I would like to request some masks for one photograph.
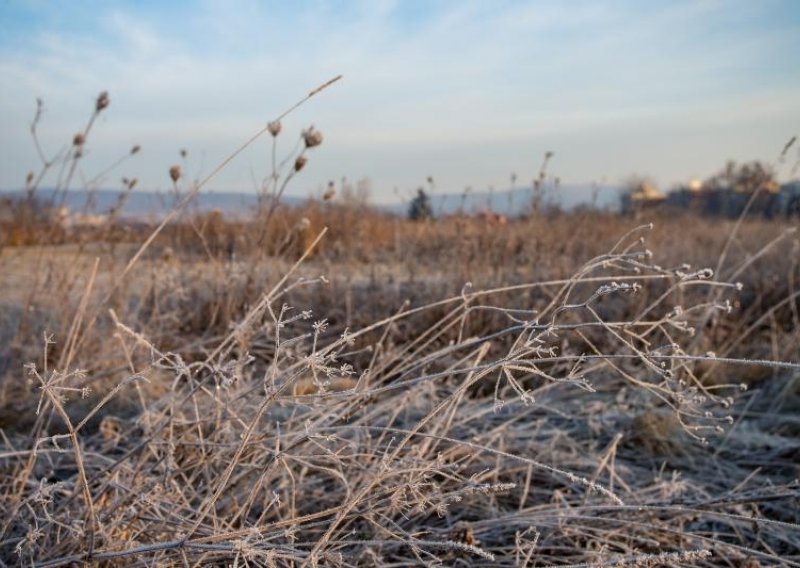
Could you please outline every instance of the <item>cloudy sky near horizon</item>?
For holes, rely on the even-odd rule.
[[[92,133],[82,173],[90,178],[138,143],[143,151],[111,174],[104,186],[115,187],[120,176],[138,176],[145,189],[169,188],[168,169],[186,148],[189,176],[202,177],[259,128],[324,80],[343,73],[343,80],[293,113],[285,122],[278,153],[290,152],[301,129],[313,123],[325,136],[325,143],[311,153],[309,163],[289,191],[296,196],[319,190],[329,180],[370,178],[374,201],[387,202],[416,188],[431,174],[442,192],[507,187],[511,171],[522,183],[534,178],[546,150],[556,152],[550,168],[567,183],[618,183],[634,174],[649,176],[662,186],[713,174],[729,159],[774,161],[786,141],[800,130],[800,3],[794,0],[580,1],[360,1],[263,2],[181,1],[61,2],[0,0],[0,189],[18,188],[38,163],[28,129],[39,96],[47,107],[40,129],[45,151],[55,152],[83,127],[99,91],[108,89],[112,103]],[[249,190],[269,173],[269,140],[265,138],[231,164],[208,187],[217,190]]]

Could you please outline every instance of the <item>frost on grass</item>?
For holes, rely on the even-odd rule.
[[[26,367],[33,391],[38,393],[33,444],[25,451],[24,437],[3,449],[4,492],[10,514],[2,523],[5,551],[23,562],[136,561],[169,565],[184,562],[345,565],[366,559],[371,563],[420,562],[514,565],[534,559],[570,561],[575,566],[702,564],[708,561],[708,534],[714,534],[715,554],[742,559],[752,552],[738,544],[737,531],[766,531],[773,547],[785,546],[795,526],[766,515],[775,495],[798,496],[792,483],[708,497],[714,482],[698,478],[697,462],[716,459],[718,467],[730,467],[718,454],[740,441],[732,427],[739,382],[706,384],[699,377],[700,366],[721,361],[711,350],[699,351],[692,329],[710,313],[730,310],[709,271],[668,270],[648,263],[651,256],[627,249],[593,259],[568,279],[549,285],[548,299],[533,311],[520,303],[520,289],[475,290],[473,286],[428,307],[409,307],[355,331],[286,301],[298,286],[278,287],[252,306],[243,319],[202,353],[170,351],[112,314],[117,343],[129,362],[130,380],[122,381],[106,396],[95,395],[89,384],[96,369],[61,371],[48,366],[52,336],[46,336],[42,361]],[[102,410],[123,392],[137,400],[138,411],[119,417]],[[451,308],[445,318],[430,318],[403,343],[392,338],[443,305]],[[503,324],[464,333],[484,313],[500,314]],[[159,380],[169,388],[150,398],[137,379]],[[705,286],[711,300],[687,304],[686,289]],[[649,460],[660,459],[675,475],[654,479]],[[762,514],[739,514],[739,502],[762,503]],[[772,561],[777,553],[764,549],[756,555]],[[656,541],[661,548],[645,553],[645,544]]]

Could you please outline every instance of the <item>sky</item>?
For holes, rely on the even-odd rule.
[[[143,190],[169,189],[169,166],[182,163],[188,180],[202,178],[265,124],[331,77],[342,74],[344,78],[288,115],[278,138],[278,157],[291,153],[303,129],[313,125],[324,134],[324,144],[309,151],[307,164],[287,192],[299,196],[320,192],[329,181],[369,179],[373,202],[391,202],[408,195],[432,176],[440,193],[507,188],[513,172],[522,186],[536,177],[545,151],[554,152],[549,171],[568,184],[619,184],[635,175],[648,177],[663,187],[714,174],[729,160],[775,162],[784,144],[800,130],[800,2],[794,0],[580,1],[341,1],[277,2],[179,1],[63,2],[0,0],[0,189],[22,188],[27,172],[41,167],[29,130],[38,97],[46,107],[38,130],[45,153],[54,154],[85,126],[99,91],[108,90],[111,103],[92,129],[79,175],[90,180],[137,144],[143,149],[100,180],[105,187],[118,187],[121,176],[137,177]],[[271,140],[268,134],[242,153],[205,187],[217,191],[253,191],[271,172]]]

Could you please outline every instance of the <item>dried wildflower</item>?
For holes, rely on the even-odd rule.
[[[307,158],[305,156],[301,155],[300,154],[295,161],[294,167],[295,171],[299,171],[304,167],[307,162]]]
[[[187,157],[188,153],[188,151],[187,150],[182,148],[183,149],[180,149],[179,153],[182,159],[184,159]]]
[[[323,195],[323,200],[325,201],[329,201],[333,199],[336,193],[334,188],[330,186],[328,188]]]
[[[180,178],[182,173],[180,165],[174,165],[169,168],[169,174],[171,179],[175,184]]]
[[[29,186],[31,185],[34,179],[34,173],[31,171],[29,171],[26,177],[26,185]]]
[[[267,124],[267,128],[270,134],[275,137],[281,132],[282,126],[279,121],[273,121]]]
[[[304,232],[310,228],[311,224],[310,220],[306,217],[302,217],[295,225],[295,230],[298,232]]]
[[[321,133],[312,126],[310,128],[302,132],[302,135],[306,148],[311,148],[319,145],[323,142],[323,137]]]
[[[85,137],[83,133],[77,133],[73,138],[73,145],[77,147],[83,146],[85,142]]]
[[[140,145],[134,145],[131,150],[129,154],[133,155],[137,154],[140,150],[141,149]]]
[[[110,103],[109,95],[107,91],[102,91],[98,96],[96,103],[96,111],[99,112],[108,107]]]

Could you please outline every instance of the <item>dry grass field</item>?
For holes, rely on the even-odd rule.
[[[310,220],[281,257],[257,247],[258,224],[220,224],[201,249],[187,234],[204,219],[179,224],[162,234],[126,275],[137,243],[103,241],[10,247],[2,250],[2,492],[7,514],[1,525],[5,564],[66,565],[90,559],[116,565],[421,565],[762,565],[799,563],[798,500],[800,378],[796,364],[798,339],[797,235],[779,222],[743,222],[719,261],[734,222],[655,216],[652,229],[626,218],[597,214],[528,218],[494,228],[472,217],[420,223],[311,204],[306,210],[279,212],[285,238],[303,215]],[[217,243],[227,231],[244,235],[234,253]],[[304,246],[310,253],[295,265]]]
[[[292,208],[267,206],[249,221],[174,213],[162,227],[127,227],[121,222],[64,232],[30,221],[0,232],[0,546],[0,565],[75,566],[90,563],[106,566],[800,566],[800,290],[800,242],[794,228],[781,220],[717,220],[650,212],[637,219],[602,213],[535,213],[504,224],[469,216],[414,222],[334,200]]]

